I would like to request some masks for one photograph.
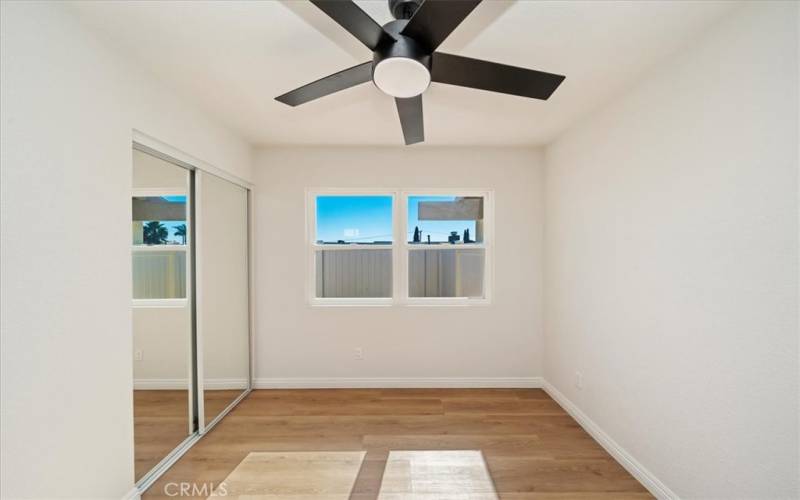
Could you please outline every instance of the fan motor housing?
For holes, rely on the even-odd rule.
[[[381,45],[374,51],[373,60],[373,70],[379,63],[385,59],[393,57],[403,57],[415,60],[421,63],[430,71],[431,65],[431,55],[423,47],[410,37],[405,36],[400,33],[404,27],[408,24],[408,20],[400,19],[385,24],[383,28],[395,38],[396,42],[389,44]]]

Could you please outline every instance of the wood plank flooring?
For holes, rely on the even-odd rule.
[[[189,436],[188,410],[188,390],[134,390],[133,394],[134,410],[134,438],[135,480],[139,479],[179,444]]]
[[[242,394],[243,390],[238,389],[234,390],[227,389],[217,390],[206,389],[204,392],[204,405],[205,421],[207,425],[223,411],[238,397]]]
[[[189,411],[187,390],[134,390],[134,437],[135,479],[139,480],[177,446],[189,436]],[[210,422],[241,394],[242,390],[205,390],[205,403],[206,423]]]
[[[255,390],[213,430],[200,441],[144,494],[147,499],[174,498],[175,484],[192,483],[198,498],[205,498],[252,452],[327,451],[367,451],[350,497],[354,500],[375,500],[379,492],[389,452],[393,450],[481,450],[497,493],[501,499],[517,500],[568,499],[635,499],[652,498],[647,491],[612,458],[567,414],[544,391],[537,389],[344,389],[336,390]]]

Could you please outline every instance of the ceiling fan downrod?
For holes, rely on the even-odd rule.
[[[410,19],[422,3],[422,0],[388,0],[389,8],[390,12],[395,19],[400,20],[406,20]]]

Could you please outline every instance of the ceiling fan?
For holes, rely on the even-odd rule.
[[[432,81],[442,83],[544,100],[548,99],[565,78],[565,76],[438,52],[437,48],[473,10],[482,0],[388,0],[390,11],[395,20],[381,26],[351,0],[309,0],[317,7],[373,51],[373,59],[310,83],[275,98],[279,102],[295,106],[372,80],[379,89],[395,99],[406,145],[422,142],[424,138],[422,95]]]

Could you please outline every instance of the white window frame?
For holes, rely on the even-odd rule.
[[[317,188],[306,190],[306,243],[308,264],[307,269],[307,296],[310,304],[316,306],[390,306],[397,295],[398,289],[397,277],[398,245],[398,230],[395,220],[398,208],[398,201],[397,190],[386,189],[344,188]],[[393,243],[389,245],[336,245],[329,244],[321,245],[316,243],[316,200],[318,196],[390,196],[392,200],[392,225]],[[338,251],[357,250],[392,250],[392,297],[384,297],[325,298],[316,296],[316,252],[322,250]]]
[[[437,188],[438,189],[423,189],[405,190],[400,192],[402,216],[400,222],[401,230],[403,237],[401,244],[403,258],[401,264],[400,269],[403,285],[400,301],[406,305],[415,306],[460,306],[487,305],[491,304],[491,299],[493,268],[494,220],[493,190]],[[484,214],[483,242],[471,244],[451,245],[442,244],[438,245],[410,244],[408,240],[408,198],[415,196],[446,196],[469,197],[482,197]],[[484,249],[483,297],[409,297],[409,262],[410,252],[428,250],[451,250],[455,249]]]
[[[137,308],[174,308],[187,307],[189,303],[189,297],[191,293],[190,284],[191,254],[189,250],[191,243],[190,239],[192,232],[187,233],[186,245],[141,245],[131,244],[132,252],[131,257],[134,253],[168,251],[181,251],[186,253],[186,281],[185,288],[187,296],[183,298],[140,299],[132,298],[132,307]],[[186,188],[133,188],[131,198],[140,197],[183,196],[189,197],[188,174]],[[186,225],[190,228],[191,218],[187,203]]]
[[[489,189],[466,189],[444,188],[414,189],[358,188],[308,188],[306,192],[306,239],[305,244],[307,255],[306,297],[310,306],[482,306],[491,304],[494,269],[494,192]],[[393,243],[389,245],[356,246],[352,245],[320,245],[316,243],[316,197],[321,196],[392,196],[392,225]],[[429,246],[408,244],[408,198],[412,196],[467,196],[483,198],[484,221],[483,242],[466,245],[445,245]],[[390,249],[392,253],[392,296],[385,298],[321,298],[316,296],[316,252],[320,250],[353,250],[357,248],[370,250]],[[409,297],[409,252],[424,250],[450,250],[454,248],[484,249],[484,267],[483,296],[474,298],[466,297]]]

